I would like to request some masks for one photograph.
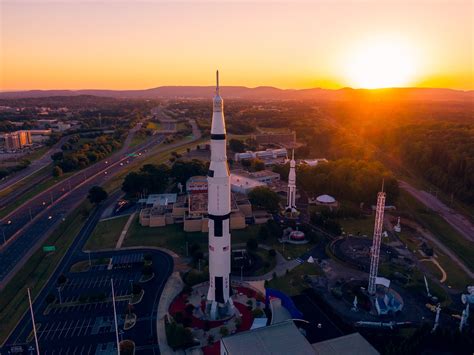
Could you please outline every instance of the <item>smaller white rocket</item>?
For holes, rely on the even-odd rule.
[[[288,179],[287,201],[286,212],[297,212],[296,207],[296,164],[294,158],[294,149],[292,153],[292,158],[290,161],[290,167]]]

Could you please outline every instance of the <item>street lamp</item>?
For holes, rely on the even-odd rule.
[[[243,269],[244,265],[241,265],[240,270],[241,268],[241,283],[243,280]]]
[[[57,287],[58,292],[59,296],[59,300],[60,304],[62,304],[61,289],[60,285],[59,287]]]

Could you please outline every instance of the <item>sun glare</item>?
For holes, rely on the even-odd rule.
[[[346,75],[350,86],[358,88],[379,88],[408,86],[413,82],[415,74],[415,52],[405,44],[391,40],[384,40],[366,44],[353,50],[346,59],[348,62],[346,66]]]

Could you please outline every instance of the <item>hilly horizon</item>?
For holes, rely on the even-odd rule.
[[[221,86],[221,93],[223,97],[235,99],[243,99],[290,100],[337,100],[370,99],[413,100],[458,101],[465,101],[474,99],[474,90],[461,90],[442,88],[418,88],[414,87],[373,89],[355,89],[351,88],[331,89],[316,88],[304,89],[284,89],[268,86],[262,86],[251,88],[243,86]],[[0,99],[38,98],[56,96],[72,96],[89,95],[115,98],[120,99],[193,99],[208,98],[214,94],[215,86],[160,86],[155,88],[132,90],[84,89],[80,90],[36,90],[0,92]]]

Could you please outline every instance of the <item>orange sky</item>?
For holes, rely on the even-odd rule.
[[[364,69],[354,65],[377,44],[393,46],[391,54],[404,47],[410,71],[397,86],[419,86],[473,89],[473,8],[471,0],[376,0],[335,0],[274,3],[264,0],[246,2],[162,1],[104,0],[100,1],[0,0],[0,90],[109,88],[114,89],[137,89],[168,85],[213,85],[215,68],[221,69],[223,85],[270,86],[285,88],[303,88],[314,87],[337,88],[346,86],[365,87],[390,84],[390,80],[367,83],[359,77],[366,77]],[[396,76],[399,59],[391,57],[374,75],[378,77],[388,73]]]

